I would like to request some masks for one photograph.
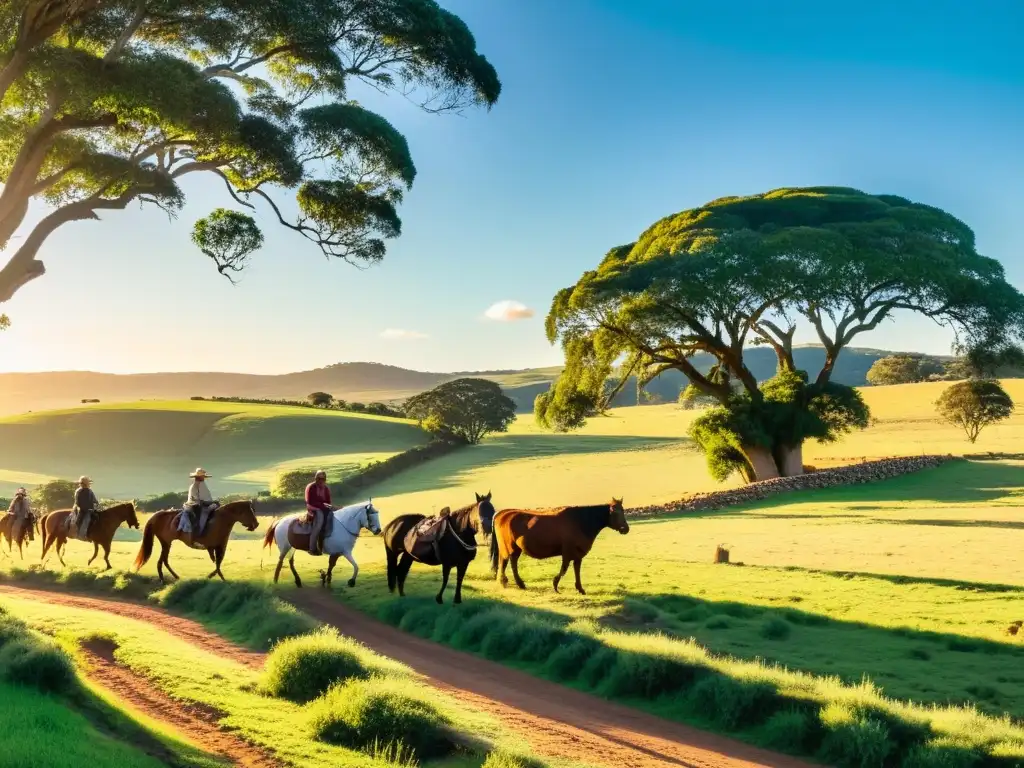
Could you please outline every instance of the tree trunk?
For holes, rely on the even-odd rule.
[[[779,446],[776,451],[776,461],[782,475],[786,477],[798,476],[804,474],[803,466],[802,443],[795,446]]]
[[[762,446],[752,445],[748,446],[743,446],[742,451],[753,471],[754,475],[754,479],[758,481],[780,477],[779,470],[770,450]]]

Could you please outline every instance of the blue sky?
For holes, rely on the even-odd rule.
[[[261,214],[268,241],[237,288],[224,281],[188,240],[193,220],[228,202],[219,183],[190,181],[189,204],[175,223],[158,212],[133,209],[63,228],[41,254],[50,271],[4,307],[16,325],[0,337],[0,370],[88,369],[116,372],[177,370],[292,371],[346,361],[370,360],[427,370],[468,370],[557,364],[560,354],[545,341],[541,322],[554,291],[572,283],[613,245],[629,242],[660,216],[726,195],[754,193],[782,186],[830,184],[898,194],[945,208],[974,227],[980,250],[1003,261],[1012,282],[1024,288],[1024,237],[1018,224],[1024,205],[1024,60],[1019,56],[1024,7],[1018,0],[825,3],[804,1],[710,3],[650,0],[441,0],[466,20],[503,80],[504,94],[493,110],[440,118],[418,112],[400,97],[359,96],[407,134],[419,174],[402,210],[404,233],[381,266],[363,271],[326,260]],[[858,341],[858,345],[947,353],[950,338],[925,320],[901,318]],[[486,308],[501,300],[515,300],[537,311],[533,317],[507,323],[484,318]]]

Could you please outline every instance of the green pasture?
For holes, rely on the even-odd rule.
[[[102,404],[60,411],[32,413],[0,420],[0,494],[55,477],[74,479],[85,473],[93,477],[95,490],[103,497],[142,497],[187,488],[189,472],[201,465],[215,476],[211,483],[216,493],[255,492],[270,488],[277,472],[324,465],[336,479],[364,463],[385,458],[427,441],[429,436],[411,422],[367,415],[304,408],[195,401],[143,402],[119,404]]]

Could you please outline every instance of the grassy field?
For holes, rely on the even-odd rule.
[[[927,704],[969,704],[988,714],[1024,718],[1024,632],[1009,632],[1024,616],[1024,519],[1019,502],[1024,491],[1024,462],[1002,460],[961,462],[882,483],[786,495],[744,509],[635,522],[627,536],[604,532],[582,568],[588,596],[549,590],[556,563],[524,561],[522,571],[530,590],[500,590],[479,560],[471,570],[466,591],[470,605],[499,608],[518,620],[581,630],[611,647],[647,647],[649,654],[688,652],[690,638],[735,665],[731,673],[742,679],[760,661],[852,686],[869,677],[885,696]],[[508,434],[406,472],[372,491],[385,521],[396,514],[469,503],[474,491],[493,491],[497,507],[592,502],[624,494],[628,506],[655,503],[716,487],[684,434],[693,414],[668,406],[616,410],[572,435],[543,434],[521,419]],[[1024,435],[1024,413],[984,432],[974,447],[956,429],[936,421],[932,404],[943,384],[865,389],[876,422],[867,430],[833,446],[808,445],[805,461],[822,466],[865,458],[928,453],[1016,452]],[[356,551],[363,570],[356,590],[336,589],[340,598],[415,630],[418,620],[456,609],[425,606],[419,601],[437,590],[439,573],[417,566],[410,575],[408,608],[419,614],[407,619],[386,590],[381,542],[366,538]],[[236,536],[224,566],[229,578],[266,582],[273,572],[253,535]],[[187,576],[206,575],[204,554],[176,549],[175,569]],[[114,567],[126,568],[137,547],[137,533],[117,544]],[[712,566],[712,554],[716,545],[727,544],[741,566]],[[71,542],[69,562],[83,566],[92,549]],[[300,554],[299,570],[311,578],[322,564]],[[1006,386],[1016,399],[1024,400],[1024,382],[1010,380]]]
[[[382,459],[427,441],[429,437],[412,422],[373,416],[302,408],[193,401],[175,401],[92,405],[68,410],[32,413],[0,420],[0,494],[53,477],[74,478],[87,473],[93,478],[97,492],[104,497],[139,497],[187,488],[189,471],[201,465],[216,477],[210,484],[217,493],[252,492],[269,488],[277,472],[306,467],[326,467],[335,478],[368,461]]]

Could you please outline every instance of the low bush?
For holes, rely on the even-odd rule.
[[[431,703],[428,690],[409,681],[391,677],[375,677],[365,680],[352,680],[332,687],[325,695],[309,705],[310,714],[309,725],[311,734],[315,739],[371,753],[384,745],[394,743],[399,735],[403,746],[419,761],[446,756],[457,749],[456,735],[448,718]]]
[[[499,750],[488,755],[481,768],[545,768],[545,764],[539,760]]]
[[[198,580],[185,580],[173,584],[153,594],[152,598],[163,607],[176,609],[194,616],[233,640],[259,650],[268,650],[280,640],[308,633],[317,628],[318,623],[276,597],[265,587],[247,583]]]
[[[69,655],[52,640],[31,630],[21,622],[5,613],[0,613],[0,681],[32,687],[46,693],[67,693],[76,682],[74,665]]]
[[[355,640],[342,636],[335,629],[323,627],[309,634],[286,639],[276,644],[267,658],[264,667],[263,687],[267,693],[299,703],[306,703],[321,696],[333,685],[353,678],[364,679],[375,673],[397,673],[403,669],[397,663],[376,654]]]

